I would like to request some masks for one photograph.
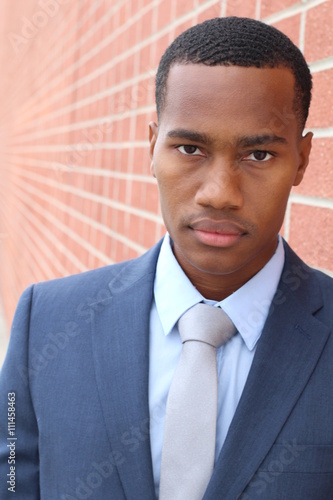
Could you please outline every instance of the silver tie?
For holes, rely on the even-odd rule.
[[[229,340],[236,331],[234,324],[222,309],[200,303],[188,310],[179,320],[178,327],[183,345],[181,354],[170,389],[167,404],[162,453],[160,488],[159,500],[198,500],[202,499],[213,472],[215,451],[217,409],[217,372],[216,349]]]

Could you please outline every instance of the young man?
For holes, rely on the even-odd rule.
[[[1,498],[10,498],[11,480],[21,499],[154,499],[227,499],[313,500],[333,498],[333,313],[332,309],[333,285],[332,279],[306,266],[279,236],[290,189],[301,182],[309,161],[312,133],[303,135],[311,94],[311,76],[301,53],[286,36],[273,28],[251,19],[225,18],[203,22],[180,35],[167,50],[160,63],[156,81],[158,124],[150,123],[151,170],[159,186],[162,211],[168,233],[164,240],[139,259],[29,288],[21,298],[13,324],[10,346],[1,376]],[[187,397],[186,391],[166,407],[172,379],[176,388],[184,382],[176,378],[186,344],[204,344],[180,340],[179,330],[188,311],[201,302],[210,310],[222,309],[234,329],[232,338],[216,350],[218,385],[214,425],[201,420],[211,413],[210,402],[192,418],[187,409],[178,428],[170,423]],[[200,356],[188,374],[197,377],[197,389],[206,397]],[[200,318],[191,321],[192,330],[206,326]],[[206,444],[213,435],[213,455],[206,453]],[[190,436],[181,452],[174,449]],[[6,427],[8,407],[12,425]]]

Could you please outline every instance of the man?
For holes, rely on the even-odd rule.
[[[333,396],[332,279],[307,267],[278,235],[292,186],[300,184],[308,164],[312,133],[303,134],[311,96],[311,76],[302,55],[284,34],[255,20],[236,18],[211,19],[186,31],[172,43],[162,58],[156,78],[156,98],[159,124],[150,123],[151,170],[159,186],[162,211],[168,233],[164,240],[139,259],[31,287],[22,295],[13,324],[10,345],[1,377],[1,498],[10,498],[10,486],[24,499],[134,499],[173,498],[301,500],[333,499]],[[170,423],[179,406],[166,407],[172,379],[176,380],[182,349],[178,328],[194,305],[224,313],[235,330],[232,338],[216,351],[218,382],[217,415],[213,426],[202,425],[203,434],[213,427],[214,453],[212,465],[202,458],[192,471],[197,452],[190,450],[186,458],[172,451],[168,462],[169,428],[177,432],[176,446],[209,411],[206,407],[190,425],[185,414],[180,433]],[[188,444],[199,450],[207,444],[198,431]],[[201,386],[201,359],[191,371]],[[211,470],[199,486],[196,482],[203,469]],[[11,425],[7,430],[7,407]],[[176,462],[182,472],[172,469]]]

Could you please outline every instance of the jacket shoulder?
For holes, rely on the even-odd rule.
[[[161,241],[153,247],[141,256],[134,259],[117,263],[81,273],[55,279],[43,282],[33,285],[33,291],[34,299],[39,296],[48,297],[61,297],[63,302],[66,298],[80,297],[90,295],[95,295],[97,300],[103,299],[103,290],[118,290],[120,282],[122,283],[122,288],[129,286],[141,278],[149,273],[155,273],[156,264],[160,248]]]
[[[311,267],[304,263],[289,246],[286,242],[284,242],[285,250],[285,264],[280,283],[280,287],[288,287],[290,291],[297,294],[298,299],[306,311],[311,311],[319,318],[330,327],[333,328],[333,278],[321,271]]]

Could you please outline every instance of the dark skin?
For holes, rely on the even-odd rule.
[[[287,68],[247,68],[232,66],[219,66],[211,67],[199,64],[173,65],[168,76],[166,102],[158,124],[150,122],[151,171],[158,181],[163,218],[174,244],[174,254],[185,273],[205,298],[220,301],[245,284],[268,262],[276,250],[278,234],[282,224],[290,190],[301,182],[309,160],[312,132],[302,136],[294,110],[294,75]]]

